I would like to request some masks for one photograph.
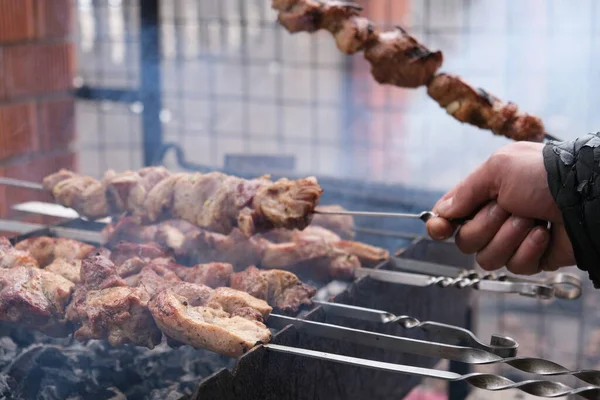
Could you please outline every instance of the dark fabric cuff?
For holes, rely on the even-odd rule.
[[[578,268],[587,272],[595,287],[600,289],[600,137],[598,133],[584,136],[573,141],[561,142],[550,142],[544,147],[543,154],[550,190],[562,213],[567,233],[572,244]]]

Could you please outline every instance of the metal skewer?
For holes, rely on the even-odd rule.
[[[398,324],[407,329],[411,329],[418,328],[426,332],[434,333],[449,339],[460,341],[463,345],[483,350],[497,355],[501,357],[515,357],[519,346],[516,340],[509,337],[497,335],[492,335],[489,346],[478,339],[474,333],[461,327],[428,321],[421,322],[413,317],[405,316],[397,316],[386,311],[367,308],[338,303],[334,303],[318,301],[313,301],[313,303],[321,306],[327,314],[336,316],[386,324]]]
[[[317,209],[313,211],[315,214],[330,215],[345,215],[359,217],[363,216],[366,217],[392,218],[413,219],[418,219],[424,222],[426,222],[432,218],[440,216],[438,214],[431,211],[425,211],[418,213],[407,213],[385,212],[354,211],[347,211],[321,210]],[[458,224],[463,224],[469,220],[469,218],[456,218],[449,221]]]
[[[483,281],[493,281],[538,284],[536,285],[551,286],[554,290],[554,297],[567,300],[571,300],[579,298],[582,293],[582,282],[578,277],[572,274],[564,273],[556,273],[544,279],[537,279],[525,278],[509,275],[505,273],[498,274],[490,273],[482,274],[474,270],[461,269],[412,259],[393,257],[389,261],[394,268],[421,274],[446,276],[450,278],[460,279],[460,278]]]
[[[26,181],[18,179],[11,178],[5,177],[0,177],[0,184],[10,186],[38,190],[43,191],[45,190],[42,184],[34,182]]]
[[[578,395],[587,399],[598,399],[600,395],[600,386],[588,386],[575,389],[561,383],[547,380],[531,380],[515,382],[497,374],[474,373],[463,375],[452,372],[392,363],[376,361],[330,353],[273,344],[267,344],[262,346],[271,351],[289,354],[345,364],[359,367],[363,367],[398,373],[444,380],[449,381],[464,381],[477,388],[490,391],[500,391],[512,389],[516,389],[535,396],[550,398],[572,395]]]
[[[422,322],[414,318],[406,316],[396,316],[384,311],[365,309],[355,307],[358,319],[373,320],[379,316],[387,316],[386,323],[397,323],[409,329],[416,327],[451,338],[464,340],[469,345],[453,345],[434,341],[414,339],[405,337],[374,332],[337,325],[285,316],[275,314],[270,316],[266,323],[273,329],[282,329],[291,324],[299,331],[310,335],[348,342],[360,345],[430,357],[440,358],[475,365],[492,365],[505,364],[523,372],[545,376],[572,376],[586,383],[594,385],[600,385],[600,370],[570,370],[559,364],[546,359],[530,357],[503,357],[497,353],[516,354],[518,343],[512,338],[494,335],[491,342],[492,346],[485,345],[474,336],[472,332],[455,326],[426,321]],[[346,305],[334,304],[326,312],[338,313],[344,307],[354,307]]]
[[[540,299],[551,299],[557,295],[553,287],[549,285],[527,282],[496,281],[476,279],[470,279],[465,277],[451,278],[444,276],[434,276],[377,269],[360,268],[356,268],[353,275],[357,278],[368,277],[374,280],[391,283],[422,287],[436,286],[444,288],[452,287],[461,289],[466,288],[472,288],[481,291],[500,293],[514,293],[528,297],[534,297]]]

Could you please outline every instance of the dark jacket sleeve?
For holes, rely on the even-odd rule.
[[[562,213],[567,233],[572,244],[578,268],[588,272],[595,288],[600,288],[600,133],[584,136],[573,141],[561,142],[550,142],[544,147],[543,154],[550,190]]]

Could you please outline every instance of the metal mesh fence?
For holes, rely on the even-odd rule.
[[[77,30],[80,97],[77,108],[80,164],[82,172],[97,176],[110,167],[118,170],[141,167],[161,141],[180,144],[188,160],[211,167],[244,166],[239,156],[265,156],[268,173],[269,157],[287,157],[289,172],[375,181],[433,190],[448,189],[508,140],[455,121],[426,96],[425,89],[407,90],[376,84],[362,55],[342,56],[328,33],[290,35],[278,26],[268,0],[192,0],[152,1],[159,9],[158,43],[147,43],[141,33],[151,29],[138,0],[74,1]],[[444,71],[455,73],[505,100],[515,101],[523,110],[543,117],[549,132],[567,140],[600,127],[600,114],[595,112],[600,75],[594,70],[598,59],[600,8],[595,1],[521,0],[360,0],[369,19],[390,28],[399,24],[431,48],[444,51]],[[550,358],[571,368],[600,367],[600,340],[598,336],[597,293],[589,286],[582,301],[545,303],[530,300],[487,296],[480,302],[479,329],[482,334],[496,333],[512,335],[521,341],[523,354]],[[158,88],[142,93],[146,85],[153,83],[152,77],[159,78]],[[160,52],[152,65],[152,47],[159,44]],[[177,169],[171,156],[165,163]]]

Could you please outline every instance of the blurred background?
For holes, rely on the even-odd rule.
[[[410,189],[400,199],[423,209],[509,140],[457,122],[427,96],[424,88],[413,90],[378,85],[370,76],[368,63],[360,55],[342,56],[329,33],[291,35],[278,26],[269,0],[58,0],[54,1],[0,0],[0,161],[0,174],[38,180],[46,173],[61,167],[77,168],[80,172],[98,177],[107,169],[125,170],[161,161],[174,170],[182,167],[171,150],[163,154],[160,147],[171,143],[180,146],[186,161],[207,168],[223,168],[237,171],[280,172],[397,185]],[[592,0],[358,0],[368,18],[389,28],[399,24],[431,49],[444,51],[443,71],[455,73],[505,100],[517,103],[522,110],[542,117],[549,133],[566,140],[599,129],[600,114],[595,111],[599,99],[600,5]],[[477,332],[484,338],[492,333],[512,335],[521,343],[521,354],[550,358],[570,368],[600,368],[600,313],[595,306],[600,298],[589,286],[581,301],[548,303],[486,295],[478,301]],[[9,205],[32,195],[0,188],[0,214],[7,214]],[[420,224],[410,229],[423,234]],[[509,379],[514,371],[504,370]]]

